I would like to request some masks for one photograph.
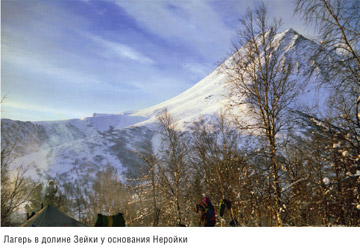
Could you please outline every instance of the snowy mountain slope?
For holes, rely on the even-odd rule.
[[[34,165],[34,176],[36,171],[41,174],[62,175],[67,178],[74,175],[80,171],[87,172],[95,171],[99,166],[109,163],[124,171],[130,169],[130,174],[134,174],[138,164],[138,159],[134,151],[143,148],[152,151],[152,146],[156,141],[156,125],[156,115],[166,108],[183,125],[183,129],[187,130],[187,125],[201,116],[211,119],[222,110],[227,102],[226,74],[216,69],[206,77],[191,88],[179,95],[155,106],[134,112],[130,112],[118,114],[95,114],[91,117],[63,121],[43,122],[25,122],[2,119],[2,147],[15,144],[14,155],[17,159],[13,164]],[[276,49],[280,51],[281,55],[291,60],[295,67],[290,77],[296,81],[301,92],[298,101],[304,104],[312,106],[317,104],[314,100],[319,99],[322,103],[326,96],[325,92],[319,92],[315,90],[315,76],[310,82],[305,84],[305,76],[310,71],[309,59],[318,45],[300,35],[293,30],[290,29],[276,36],[278,43]]]
[[[211,116],[221,111],[228,102],[228,90],[226,87],[226,74],[221,71],[220,66],[211,73],[191,88],[177,96],[157,105],[135,112],[134,115],[148,117],[149,119],[139,124],[145,125],[155,121],[156,115],[166,108],[175,117],[182,123],[191,122],[196,119],[201,115],[206,116]],[[290,77],[291,80],[295,80],[300,90],[299,101],[309,106],[314,106],[324,102],[326,98],[326,93],[319,94],[315,87],[317,81],[315,75],[308,83],[306,80],[307,75],[310,71],[309,60],[313,55],[314,51],[318,49],[319,45],[314,42],[307,39],[292,29],[290,29],[277,35],[276,34],[277,48],[283,56],[292,61],[295,67]],[[230,58],[225,63],[229,63]]]
[[[25,122],[2,119],[2,148],[15,146],[13,152],[13,156],[17,159],[11,163],[16,166],[21,165],[30,165],[31,169],[30,176],[44,178],[49,174],[52,176],[56,174],[66,174],[80,169],[84,169],[95,172],[97,168],[102,165],[109,164],[115,166],[121,170],[123,164],[131,168],[138,161],[130,159],[137,157],[133,151],[151,142],[152,131],[144,127],[128,127],[146,118],[127,114],[111,115],[96,115],[83,119],[74,119],[65,121],[43,122]]]

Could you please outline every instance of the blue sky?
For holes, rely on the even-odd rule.
[[[1,96],[6,96],[5,102],[2,106],[2,118],[29,121],[58,120],[90,116],[94,113],[117,113],[144,108],[159,103],[179,94],[192,86],[212,71],[220,61],[228,55],[232,41],[236,41],[236,30],[239,26],[238,20],[247,8],[255,5],[257,1],[234,0],[72,0],[1,0],[1,64]],[[297,17],[293,17],[293,2],[288,0],[265,1],[269,8],[270,15],[283,18],[282,31],[291,27],[308,37],[311,31]]]

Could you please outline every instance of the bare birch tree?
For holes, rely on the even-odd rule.
[[[190,173],[188,171],[188,165],[186,161],[187,151],[188,151],[185,139],[185,134],[179,130],[178,124],[166,109],[157,117],[161,135],[162,137],[162,148],[160,154],[157,174],[160,187],[174,210],[176,215],[177,225],[184,223],[183,218],[183,214],[185,199],[185,191],[188,185],[187,181]]]
[[[30,178],[26,177],[27,168],[23,166],[16,167],[12,167],[11,163],[13,159],[11,154],[14,147],[8,146],[1,149],[1,226],[11,226],[11,216],[15,214],[19,210],[21,206],[25,204],[30,196],[34,187],[33,183]]]
[[[273,184],[273,191],[276,220],[278,226],[282,226],[281,211],[281,198],[279,178],[279,168],[277,160],[277,154],[278,146],[277,137],[280,131],[290,124],[288,108],[299,94],[295,87],[296,83],[289,77],[292,70],[292,64],[281,53],[276,35],[281,24],[280,20],[275,19],[271,22],[268,21],[266,5],[263,3],[253,10],[248,9],[245,16],[241,21],[241,28],[238,32],[239,43],[235,44],[233,54],[229,61],[223,63],[223,70],[228,76],[228,86],[230,91],[231,108],[239,109],[240,105],[246,105],[254,122],[249,123],[249,116],[246,117],[247,121],[237,119],[245,115],[234,117],[240,128],[259,132],[266,137],[269,148],[269,154],[271,161],[271,172]]]
[[[328,115],[324,118],[313,117],[313,127],[324,130],[323,135],[329,144],[327,150],[332,152],[329,157],[336,177],[336,184],[338,209],[341,213],[338,217],[341,224],[359,223],[360,197],[358,193],[360,189],[359,182],[355,181],[354,173],[360,172],[360,66],[360,2],[356,0],[295,0],[296,6],[295,13],[300,14],[307,23],[316,25],[319,36],[321,46],[312,59],[315,63],[313,69],[324,68],[328,71],[328,77],[325,77],[321,83],[331,91],[328,101]]]
[[[128,199],[128,194],[127,190],[125,186],[120,179],[117,169],[109,164],[106,164],[101,170],[97,172],[95,181],[92,185],[92,191],[87,193],[85,198],[89,199],[89,204],[88,209],[90,210],[89,213],[93,220],[99,212],[107,215],[111,215],[119,213],[124,211],[127,205]]]
[[[355,0],[295,0],[296,6],[295,13],[300,14],[306,22],[310,24],[315,23],[319,36],[321,46],[312,59],[314,63],[314,70],[320,68],[326,68],[328,77],[324,78],[322,83],[332,90],[329,100],[329,106],[332,113],[333,125],[338,126],[342,123],[354,143],[353,156],[356,157],[360,152],[360,59],[360,2]]]
[[[152,151],[148,150],[147,152],[136,152],[140,159],[144,161],[143,171],[143,175],[137,179],[135,179],[135,185],[133,188],[141,199],[143,199],[142,203],[144,212],[144,217],[152,216],[153,222],[152,224],[155,228],[158,224],[160,212],[158,188],[157,175],[156,170],[157,172],[157,165],[158,165],[156,156],[154,155]]]

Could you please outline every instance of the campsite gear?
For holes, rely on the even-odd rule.
[[[231,219],[232,219],[230,223],[228,223],[232,226],[238,226],[238,223],[234,216],[234,213],[232,208],[232,204],[230,200],[224,199],[220,202],[219,206],[220,208],[220,216],[223,217],[225,211],[225,207],[226,208],[230,210]]]
[[[34,215],[21,226],[24,227],[85,227],[87,226],[83,224],[68,216],[61,212],[56,208],[50,205],[49,205],[44,208]]]
[[[125,220],[122,213],[119,213],[119,214],[111,216],[107,216],[100,214],[98,214],[97,219],[95,225],[95,227],[125,227]]]

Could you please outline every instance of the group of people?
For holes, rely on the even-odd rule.
[[[200,203],[196,205],[195,210],[196,213],[200,213],[200,225],[204,227],[214,227],[216,223],[216,213],[214,207],[211,202],[209,197],[206,196]],[[231,201],[226,199],[223,199],[220,203],[219,205],[220,209],[220,216],[223,217],[225,209],[226,208],[230,210],[230,213],[232,221],[230,223],[231,226],[237,226],[238,224],[235,218],[234,219],[233,211],[231,207]]]

